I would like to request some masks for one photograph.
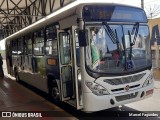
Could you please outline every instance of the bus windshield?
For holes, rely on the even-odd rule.
[[[88,34],[89,46],[86,47],[86,63],[89,68],[93,71],[95,72],[110,73],[119,73],[119,72],[135,70],[145,67],[146,67],[151,64],[151,55],[150,50],[149,35],[149,31],[147,26],[146,25],[128,24],[123,25],[121,24],[108,24],[107,22],[107,26],[102,23],[103,24],[95,25],[97,26],[90,25],[86,25],[86,30],[87,28]]]

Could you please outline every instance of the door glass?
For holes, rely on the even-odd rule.
[[[72,70],[71,66],[64,66],[66,67],[62,67],[61,71],[62,69],[62,79],[63,87],[62,85],[63,89],[63,96],[64,98],[68,97],[72,97],[73,93],[73,89],[72,76]]]
[[[76,32],[74,34],[75,40],[76,54],[76,62],[78,67],[80,67],[80,51],[79,44],[78,35],[78,31],[77,30],[73,31]]]
[[[70,48],[70,42],[68,33],[62,32],[63,33],[59,33],[60,43],[60,50],[61,64],[66,65],[64,64],[69,64],[71,61],[71,48],[70,50],[71,46]]]

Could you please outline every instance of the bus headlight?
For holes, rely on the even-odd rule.
[[[109,93],[105,88],[98,84],[93,82],[86,82],[86,85],[92,92],[93,93],[96,95],[100,95],[98,96],[103,95],[108,95]]]
[[[146,80],[143,85],[143,87],[145,87],[153,83],[153,74],[150,74]]]

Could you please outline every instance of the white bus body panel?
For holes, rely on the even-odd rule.
[[[88,93],[84,93],[84,100],[85,102],[83,103],[84,107],[83,111],[87,111],[92,112],[103,110],[114,107],[121,105],[122,105],[133,102],[137,101],[142,100],[144,99],[152,96],[152,94],[148,95],[149,96],[143,95],[145,96],[141,98],[141,96],[140,98],[142,92],[144,91],[145,92],[148,90],[153,89],[154,85],[152,84],[144,88],[142,88],[135,90],[127,92],[126,92],[119,94],[106,95],[102,96],[97,96],[92,93],[93,92]],[[117,102],[115,98],[116,96],[120,96],[134,93],[137,92],[138,92],[138,94],[136,98],[126,100],[119,102]],[[110,102],[111,99],[113,99],[115,103],[113,106]]]
[[[84,81],[83,84],[83,107],[83,111],[90,112],[103,110],[114,107],[125,104],[141,100],[149,97],[153,95],[151,94],[146,96],[146,91],[151,90],[154,88],[154,84],[153,83],[146,87],[142,87],[145,81],[150,74],[152,72],[149,70],[148,70],[134,74],[122,76],[112,77],[101,77],[95,80],[94,78],[93,82],[94,81],[105,88],[106,88],[109,93],[109,95],[106,95],[98,96],[92,93],[92,92],[86,85]],[[132,76],[140,74],[142,74],[145,73],[145,75],[139,81],[127,83],[128,84],[116,85],[111,85],[103,81],[106,79],[112,79],[126,77]],[[122,96],[130,94],[135,94],[138,92],[137,96],[134,98],[129,98],[121,101],[117,101],[116,98],[118,96]],[[126,85],[132,86],[136,85],[139,84],[139,86],[134,88],[130,88],[130,90],[129,91],[123,90],[114,92],[110,91],[114,89],[125,88]],[[83,73],[86,73],[87,79],[83,81],[91,80],[91,76],[90,79],[86,72]],[[114,105],[112,105],[110,101],[111,99],[114,101]],[[143,97],[140,97],[142,93],[143,92],[145,93]]]
[[[47,77],[41,75],[41,74],[26,72],[28,71],[24,72],[26,71],[22,71],[18,73],[19,75],[20,80],[21,80],[39,89],[42,91],[46,92],[47,93],[48,93],[47,78]]]

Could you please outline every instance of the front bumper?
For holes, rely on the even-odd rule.
[[[82,95],[84,95],[83,100],[83,106],[84,104],[83,111],[86,112],[93,112],[103,110],[114,107],[121,105],[122,105],[133,102],[145,99],[146,98],[151,97],[153,94],[154,85],[153,83],[149,85],[149,86],[134,90],[130,91],[117,94],[111,94],[107,95],[99,96],[96,95],[91,92],[87,92]]]

